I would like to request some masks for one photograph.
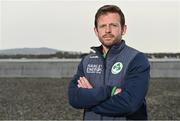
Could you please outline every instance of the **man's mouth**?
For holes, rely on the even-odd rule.
[[[109,40],[113,38],[112,36],[108,36],[104,37],[104,39]]]
[[[107,34],[109,35],[104,35],[103,38],[108,39],[110,39],[114,37],[113,35]]]

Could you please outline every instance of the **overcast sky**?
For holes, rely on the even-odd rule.
[[[128,28],[127,34],[123,37],[127,44],[141,51],[146,52],[180,52],[180,0],[119,0],[115,1],[109,0],[99,1],[91,0],[87,1],[83,0],[82,1],[72,0],[7,0],[1,0],[0,5],[0,49],[14,48],[33,47],[46,47],[69,51],[74,51],[89,52],[91,46],[96,46],[100,45],[100,44],[93,31],[94,25],[94,15],[98,8],[106,4],[113,4],[117,5],[121,8],[125,15],[126,21]]]

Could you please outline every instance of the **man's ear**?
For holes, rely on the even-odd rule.
[[[94,27],[94,31],[97,37],[98,37],[98,31],[96,27]]]
[[[127,30],[127,25],[123,25],[125,26],[121,29],[123,29],[122,34],[123,35],[125,35]]]

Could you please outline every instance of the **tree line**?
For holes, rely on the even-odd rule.
[[[64,59],[62,58],[70,59],[81,58],[87,55],[88,54],[90,53],[72,52],[64,52],[58,51],[60,52],[56,52],[55,54],[50,54],[44,55],[46,54],[35,55],[31,54],[27,55],[23,54],[9,55],[0,55],[0,59],[23,59],[21,58],[30,59],[47,59],[51,58]],[[146,56],[151,59],[154,58],[161,58],[159,59],[166,58],[179,58],[180,60],[180,53],[145,53]],[[91,53],[93,52],[89,52]]]
[[[5,55],[1,54],[0,57],[0,59],[20,59],[24,58],[29,59],[41,59],[56,58],[83,58],[81,57],[85,54],[84,53],[76,52],[63,52],[59,51],[61,52],[57,52],[54,54],[23,54],[9,55]]]

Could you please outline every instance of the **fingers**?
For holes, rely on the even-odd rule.
[[[78,82],[78,86],[79,88],[82,87],[83,88],[84,87],[81,81],[81,80],[76,81]]]
[[[78,84],[78,86],[77,84],[78,88],[81,88],[81,85]]]
[[[80,80],[83,85],[84,88],[88,88],[88,84],[84,77],[80,77]]]
[[[87,89],[93,88],[91,84],[89,82],[85,77],[80,77],[80,79],[76,82],[78,82],[78,86],[77,84],[78,88],[89,88]]]
[[[122,89],[121,88],[117,88],[115,91],[114,95],[121,93]]]
[[[80,79],[78,81],[78,86],[82,88],[87,88],[88,87],[86,83],[85,82],[81,76]]]
[[[92,86],[89,82],[85,77],[82,77],[87,87],[88,88],[92,88]]]

